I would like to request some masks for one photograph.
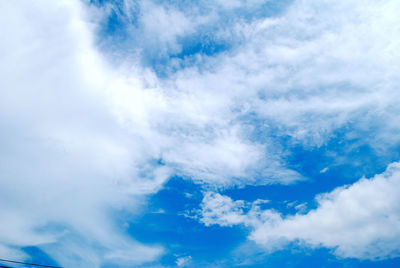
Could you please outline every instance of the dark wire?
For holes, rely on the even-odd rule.
[[[43,265],[39,264],[27,263],[15,261],[3,259],[0,259],[1,262],[7,262],[11,263],[22,264],[26,265],[42,267],[55,268],[64,268],[62,267],[57,266]],[[2,267],[6,267],[7,268],[7,266],[0,266],[0,268]]]

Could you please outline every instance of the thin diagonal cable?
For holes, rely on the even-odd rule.
[[[38,264],[28,263],[15,261],[3,259],[0,259],[1,262],[6,262],[20,264],[28,265],[33,266],[43,267],[54,268],[64,268],[62,267],[56,266],[44,265]],[[1,265],[0,268],[2,267]]]

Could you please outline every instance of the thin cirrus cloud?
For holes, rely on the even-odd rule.
[[[307,178],[286,161],[294,147],[317,148],[325,144],[340,131],[344,132],[343,139],[358,139],[360,144],[370,146],[378,157],[388,157],[398,144],[398,80],[400,41],[396,11],[400,7],[398,1],[337,1],[334,6],[328,1],[285,1],[285,8],[272,1],[201,1],[182,6],[173,1],[56,1],[43,1],[2,3],[1,32],[6,38],[1,42],[0,140],[1,212],[9,221],[0,227],[0,254],[24,258],[23,246],[38,246],[62,265],[98,267],[105,263],[128,265],[157,261],[165,251],[165,247],[141,244],[127,234],[118,216],[119,211],[137,214],[146,209],[146,198],[160,190],[170,177],[176,175],[194,181],[207,191],[197,217],[202,223],[226,226],[243,223],[253,230],[250,238],[269,250],[282,247],[276,240],[305,240],[308,245],[335,248],[334,253],[341,257],[384,258],[396,256],[398,234],[391,227],[398,223],[398,210],[396,206],[397,164],[390,165],[385,173],[318,197],[318,208],[286,218],[275,211],[261,209],[262,199],[250,204],[217,193],[220,189],[257,185],[302,183]],[[196,262],[191,256],[177,260],[177,266]],[[360,205],[374,197],[380,202],[370,208]],[[350,202],[355,212],[351,217],[342,217]],[[294,231],[294,226],[301,226],[300,231]],[[289,141],[282,145],[282,137]]]

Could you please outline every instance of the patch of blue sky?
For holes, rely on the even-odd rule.
[[[367,139],[375,134],[375,129],[371,127],[364,131],[357,131],[357,135],[348,135],[355,126],[350,124],[333,132],[324,144],[320,146],[308,146],[295,141],[288,135],[280,136],[278,130],[261,120],[257,121],[253,118],[251,123],[253,127],[252,140],[256,142],[273,142],[279,150],[284,150],[280,154],[283,158],[286,166],[302,175],[306,180],[288,185],[277,184],[269,185],[255,185],[239,186],[225,190],[220,193],[228,196],[235,200],[243,200],[251,202],[260,199],[271,200],[262,206],[266,208],[273,208],[284,215],[297,213],[296,206],[303,203],[307,204],[305,212],[316,207],[315,196],[321,193],[329,192],[340,186],[349,185],[357,181],[362,177],[370,178],[381,173],[386,169],[387,165],[400,159],[400,146],[396,145],[389,148],[384,152],[378,151],[369,144]]]
[[[22,262],[24,262],[32,264],[43,265],[59,267],[60,266],[58,263],[42,250],[38,247],[34,246],[29,246],[21,248],[21,251],[25,253],[25,254],[29,257]],[[33,267],[38,267],[36,266],[28,265],[24,264],[1,261],[0,262],[0,267],[20,268]],[[7,260],[13,261],[17,261],[14,259],[10,259],[6,256],[0,256],[3,258]]]
[[[23,252],[29,255],[30,257],[31,258],[27,261],[30,263],[38,264],[40,265],[57,266],[61,266],[47,254],[44,251],[37,247],[33,246],[28,246],[30,247],[26,247],[22,248]]]
[[[138,46],[138,42],[132,42],[132,27],[138,27],[138,18],[140,13],[140,9],[138,5],[133,5],[129,10],[131,14],[129,17],[126,13],[124,6],[124,1],[118,0],[90,0],[90,4],[102,9],[108,9],[105,13],[106,17],[98,22],[98,28],[96,34],[97,43],[102,50],[106,53],[111,53],[126,54],[136,50]]]
[[[274,267],[291,267],[295,268],[316,267],[358,267],[362,268],[367,267],[397,267],[400,263],[400,258],[395,258],[390,260],[374,261],[361,261],[357,259],[339,259],[330,253],[331,249],[321,248],[314,248],[316,249],[307,248],[295,242],[289,245],[284,249],[272,253],[268,253],[262,248],[257,247],[254,243],[249,243],[239,251],[235,253],[231,256],[231,261],[224,267],[245,267],[249,268]]]
[[[194,1],[188,0],[170,0],[166,1],[162,0],[153,0],[153,2],[159,5],[166,5],[171,6],[186,13],[191,13],[195,10],[201,14],[205,14],[214,11],[218,12],[221,16],[222,23],[230,23],[234,20],[242,19],[248,22],[256,18],[280,16],[293,1],[294,0],[280,0],[248,1],[239,1],[239,4],[230,4],[228,0],[224,5],[219,4],[218,1],[198,0]]]
[[[330,249],[323,248],[313,249],[305,248],[295,243],[291,243],[285,249],[270,253],[250,242],[241,247],[235,248],[230,247],[224,248],[224,243],[210,244],[210,248],[206,243],[197,247],[180,242],[179,244],[173,243],[161,239],[153,239],[156,243],[164,245],[168,249],[168,253],[162,257],[162,259],[152,264],[157,265],[162,265],[165,267],[176,267],[176,262],[179,257],[191,256],[191,263],[190,267],[203,267],[213,264],[218,264],[218,267],[245,267],[249,268],[268,267],[353,267],[367,268],[388,267],[400,267],[400,258],[376,261],[361,261],[357,259],[338,259],[330,253]],[[24,252],[30,256],[29,262],[37,264],[58,266],[59,265],[40,249],[36,247],[24,247]],[[231,238],[232,233],[237,232],[236,237],[238,241],[242,241],[241,237],[245,235],[241,230],[237,231],[237,228],[225,227],[224,228],[212,226],[202,228],[207,230],[207,236],[210,234],[217,235],[214,240],[226,238],[221,234],[221,230]],[[207,240],[201,232],[195,228],[199,226],[193,226],[185,230],[190,238],[195,236],[189,232],[194,229],[198,234],[198,238],[203,241]],[[114,264],[106,263],[101,267],[119,267]],[[212,237],[207,239],[209,243],[215,242]],[[151,267],[152,263],[147,263],[142,267]],[[26,267],[23,265],[13,264],[13,267]],[[166,225],[171,225],[176,224],[167,222]],[[162,226],[162,222],[158,221],[157,224]],[[9,263],[0,263],[0,264],[9,265]],[[232,242],[228,238],[227,243]],[[173,229],[174,225],[169,228]],[[233,246],[237,246],[236,242]]]
[[[193,219],[182,215],[189,210],[198,208],[203,196],[201,186],[179,177],[173,177],[161,191],[150,197],[148,212],[130,221],[128,231],[131,236],[143,243],[151,245],[161,245],[167,250],[161,259],[152,264],[167,267],[176,267],[176,262],[178,258],[190,256],[190,267],[204,267],[212,265],[219,267],[289,267],[397,267],[400,263],[400,258],[378,261],[361,261],[357,259],[339,259],[331,254],[331,249],[323,248],[317,248],[313,249],[305,247],[302,243],[294,242],[289,244],[282,249],[271,253],[251,242],[247,241],[247,237],[250,231],[243,226],[223,227],[216,225],[206,226]],[[262,188],[275,194],[275,200],[280,199],[284,189],[290,189],[290,187],[284,187],[278,192],[274,186]],[[256,191],[247,191],[247,195],[241,196],[244,200],[254,198]],[[287,191],[289,197],[298,193],[299,189]],[[274,208],[279,210],[279,204],[275,201]],[[148,262],[144,267],[151,266]],[[252,187],[257,190],[261,187]],[[230,196],[236,195],[230,192]]]
[[[222,259],[236,247],[245,241],[249,231],[241,226],[229,227],[222,227],[215,225],[207,227],[196,220],[186,216],[187,211],[198,209],[203,197],[202,192],[202,187],[190,181],[178,177],[174,177],[168,181],[164,188],[148,200],[148,207],[146,213],[129,221],[129,226],[128,231],[131,236],[143,243],[153,245],[162,245],[166,248],[167,252],[160,261],[162,265],[174,265],[178,256],[190,256],[194,262],[202,262],[206,261],[211,263],[216,260]]]
[[[289,136],[269,135],[282,147],[289,151],[285,160],[289,168],[294,169],[308,179],[292,185],[281,185],[249,186],[224,190],[221,194],[226,195],[235,200],[253,201],[257,199],[266,199],[271,201],[261,205],[263,209],[273,209],[285,215],[294,214],[299,211],[296,206],[306,202],[305,212],[316,207],[314,197],[318,194],[331,191],[337,187],[353,183],[363,176],[370,177],[383,172],[388,164],[400,158],[399,147],[393,147],[383,155],[370,146],[365,138],[374,135],[375,129],[371,127],[365,131],[358,131],[358,136],[348,135],[355,126],[348,125],[332,133],[328,141],[320,146],[303,146],[299,143],[295,143]],[[249,230],[241,226],[230,227],[212,226],[205,226],[196,220],[183,216],[187,211],[198,209],[203,197],[203,188],[190,180],[174,177],[156,194],[149,197],[148,211],[141,216],[130,221],[128,231],[130,235],[141,242],[148,244],[162,245],[168,250],[159,263],[166,266],[174,266],[178,256],[191,256],[193,263],[198,263],[198,268],[207,263],[221,262],[221,267],[235,267],[235,263],[230,262],[226,259],[236,248],[245,243]],[[400,259],[395,259],[375,262],[352,259],[338,259],[329,253],[329,249],[307,250],[293,244],[284,250],[269,254],[261,254],[262,258],[257,263],[242,267],[274,267],[283,265],[291,267],[307,267],[308,263],[320,267],[379,267],[383,265],[387,267],[394,267],[400,263]],[[155,160],[154,165],[163,165],[162,160]],[[260,135],[267,130],[258,130]],[[263,140],[259,136],[258,141]]]
[[[142,60],[146,66],[150,66],[160,78],[167,78],[171,75],[185,68],[196,66],[201,71],[203,64],[203,59],[207,60],[208,57],[212,57],[230,50],[235,46],[233,42],[229,42],[225,40],[216,39],[212,36],[206,34],[204,35],[198,35],[178,37],[176,42],[181,46],[181,50],[177,53],[173,53],[166,55],[158,54],[160,57],[154,57],[155,53],[148,53],[149,55]]]

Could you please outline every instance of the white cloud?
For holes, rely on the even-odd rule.
[[[143,12],[142,10],[141,22],[146,32],[145,36],[151,35],[155,35],[162,41],[166,42],[170,42],[178,36],[192,33],[194,29],[195,22],[188,19],[183,13],[178,10],[170,8],[170,9],[157,5],[156,5],[149,1],[150,2],[143,2],[142,6]]]
[[[385,172],[370,179],[362,179],[351,186],[339,188],[330,193],[317,196],[318,208],[303,215],[296,215],[282,219],[273,225],[266,223],[254,231],[250,238],[260,243],[267,244],[269,240],[273,240],[280,237],[290,240],[300,239],[312,245],[333,248],[336,255],[343,257],[352,257],[364,259],[368,259],[394,257],[399,255],[400,221],[399,193],[400,185],[400,163],[395,163],[390,165]]]
[[[200,221],[202,222],[207,226],[211,225],[216,224],[223,226],[231,226],[235,224],[240,224],[246,222],[246,216],[243,211],[245,204],[243,200],[234,201],[230,198],[226,196],[223,196],[217,193],[207,192],[204,197],[201,206],[201,216]]]
[[[259,205],[259,200],[249,205],[240,200],[234,201],[228,197],[213,193],[206,194],[201,206],[200,221],[206,225],[215,224],[223,226],[231,226],[237,224],[244,224],[253,230],[248,238],[265,247],[269,251],[283,248],[289,241],[300,241],[311,247],[324,247],[331,248],[334,254],[340,257],[366,259],[381,259],[399,256],[400,240],[400,163],[392,163],[385,172],[370,179],[363,178],[351,185],[340,187],[329,193],[318,195],[316,199],[319,206],[305,214],[301,212],[294,215],[283,216],[278,212],[270,209],[262,210]]]
[[[0,243],[2,247],[17,249],[24,246],[36,245],[46,250],[62,264],[74,266],[97,267],[104,259],[119,255],[117,263],[136,251],[143,252],[132,263],[139,263],[152,260],[161,254],[162,249],[158,247],[146,247],[121,234],[122,229],[116,225],[107,210],[137,207],[143,194],[154,192],[170,175],[164,168],[145,169],[146,165],[140,165],[140,160],[152,156],[142,154],[143,147],[139,145],[109,111],[107,102],[98,93],[113,77],[92,46],[90,32],[83,20],[82,7],[78,1],[61,1],[49,3],[45,1],[22,1],[13,4],[1,3],[1,25],[9,25],[1,30],[5,40],[1,44],[1,83],[0,100],[1,148],[1,199],[0,212],[8,220],[0,227]]]
[[[193,69],[180,71],[176,78],[178,85],[191,85],[198,89],[200,84],[204,91],[212,92],[218,103],[235,107],[239,115],[254,113],[269,125],[278,129],[281,135],[289,135],[299,142],[313,146],[323,144],[337,129],[351,124],[358,129],[364,129],[376,124],[383,124],[377,139],[368,141],[374,146],[378,147],[383,134],[390,142],[397,143],[398,139],[393,136],[389,138],[384,134],[399,128],[391,118],[397,108],[398,90],[398,80],[395,75],[399,67],[399,49],[400,41],[398,29],[391,26],[398,24],[398,19],[392,11],[398,9],[398,1],[369,1],[369,3],[340,1],[333,5],[326,2],[313,3],[306,1],[296,1],[279,17],[254,20],[248,23],[238,20],[230,33],[237,38],[243,38],[241,46],[236,47],[228,54],[223,53],[212,59],[198,72]]]
[[[190,263],[192,259],[192,257],[190,256],[183,256],[185,257],[181,257],[177,258],[176,263],[178,267],[187,267]]]
[[[182,119],[181,111],[193,118],[192,125],[230,132],[231,124],[243,126],[241,119],[249,115],[256,116],[255,120],[263,121],[266,126],[262,135],[268,139],[269,131],[277,131],[279,135],[289,135],[294,141],[310,146],[321,146],[339,129],[350,126],[354,132],[375,129],[374,138],[361,137],[377,149],[386,149],[400,141],[392,134],[389,138],[387,134],[396,131],[398,127],[393,117],[398,111],[398,95],[396,74],[399,67],[399,33],[397,28],[390,26],[398,24],[398,17],[392,12],[397,9],[398,1],[338,2],[333,6],[325,0],[317,4],[306,1],[296,1],[278,16],[267,18],[250,18],[248,22],[240,18],[232,19],[232,23],[221,29],[210,27],[219,21],[225,23],[225,15],[216,13],[200,22],[199,9],[209,5],[202,2],[178,11],[176,6],[153,6],[152,10],[172,11],[166,22],[150,25],[154,31],[168,34],[173,30],[164,30],[167,25],[177,31],[170,36],[175,40],[176,35],[184,36],[201,35],[202,30],[210,28],[211,39],[220,39],[234,43],[233,50],[210,57],[199,53],[194,67],[181,70],[158,84],[169,95],[179,99],[174,104],[176,112],[171,114],[172,105],[165,109],[174,118],[175,123],[188,123],[188,118]],[[186,30],[170,26],[173,20],[185,20],[189,26]],[[168,45],[160,42],[154,54],[168,49]],[[231,1],[239,6],[247,1]],[[141,17],[148,16],[145,9]],[[144,48],[153,46],[141,44]],[[202,135],[208,131],[202,128]],[[205,28],[197,28],[201,23]],[[188,63],[194,59],[189,56]],[[266,143],[276,143],[272,140]]]

